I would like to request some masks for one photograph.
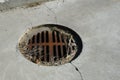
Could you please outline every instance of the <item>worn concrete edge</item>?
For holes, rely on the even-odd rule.
[[[25,2],[21,4],[11,6],[13,5],[9,4],[9,2],[1,3],[0,4],[0,12],[4,12],[12,10],[19,8],[27,8],[36,7],[44,3],[51,1],[56,1],[54,0],[36,0],[38,1],[29,2]]]

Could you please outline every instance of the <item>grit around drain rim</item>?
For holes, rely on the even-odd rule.
[[[67,27],[55,24],[44,24],[46,25],[42,25],[35,27],[31,27],[33,28],[29,29],[20,37],[19,42],[18,48],[25,58],[29,59],[28,60],[33,62],[37,64],[48,66],[56,66],[71,62],[73,60],[79,56],[82,50],[82,41],[78,34],[69,28],[67,28]],[[40,52],[40,53],[36,52],[36,48],[35,47],[37,46],[41,46],[41,45],[45,47],[50,45],[49,44],[44,42],[45,43],[41,43],[35,44],[37,43],[33,44],[32,41],[30,46],[29,47],[29,42],[33,37],[33,36],[38,34],[39,32],[42,36],[41,32],[42,33],[46,31],[48,31],[49,34],[51,31],[57,34],[58,34],[60,35],[54,37],[62,36],[64,34],[65,37],[63,39],[67,37],[64,41],[66,41],[68,40],[68,42],[70,42],[70,39],[72,40],[71,43],[65,43],[66,42],[62,43],[62,39],[59,44],[57,41],[54,42],[56,43],[51,42],[52,46],[53,47],[53,43],[56,47],[57,48],[51,48],[50,46],[49,49],[50,50],[51,50],[51,52],[49,52],[47,53],[49,58],[47,58],[45,54],[47,49],[42,48],[44,50],[42,51],[40,51],[40,50],[41,48],[42,47],[38,48],[37,48]],[[58,51],[59,48],[63,53],[63,49],[65,49],[66,47],[66,51],[64,51],[64,53],[65,55],[63,55],[59,50],[59,54],[53,51],[55,50],[54,49],[56,49],[58,49],[55,51]],[[39,54],[41,55],[39,55],[40,59],[36,60],[38,58],[35,58],[36,56],[35,57],[31,56],[32,55],[35,54],[33,55]],[[43,60],[40,56],[43,54],[41,52],[44,52],[43,53],[44,58]],[[62,54],[62,57],[59,56],[54,56],[54,53],[57,55]],[[71,45],[70,44],[74,45],[74,49],[72,46],[72,50],[70,47]],[[36,46],[33,48],[30,48],[34,45]],[[33,41],[34,43],[34,40],[38,40],[34,38]],[[58,59],[56,60],[54,59],[55,57]],[[65,47],[61,47],[62,46],[64,46],[65,44]],[[60,49],[59,47],[58,47],[56,46],[60,46]],[[68,52],[70,52],[69,55],[68,54]],[[60,45],[61,42],[62,45]],[[52,54],[52,56],[51,58],[51,54]],[[67,55],[66,57],[64,56],[66,55]],[[58,37],[61,38],[63,37]],[[48,59],[49,61],[46,60]],[[49,36],[51,36],[50,34]],[[40,38],[42,38],[41,36]],[[69,40],[68,38],[68,36],[69,38]],[[51,39],[50,37],[49,39]],[[45,41],[44,39],[43,41]],[[53,50],[52,50],[50,49],[53,49]],[[34,57],[35,59],[33,59]],[[53,58],[53,59],[50,59],[52,58]],[[57,33],[58,32],[60,33]],[[53,41],[53,38],[52,39]],[[61,58],[58,58],[59,57]]]

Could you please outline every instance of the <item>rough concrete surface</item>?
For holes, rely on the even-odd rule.
[[[17,7],[24,7],[22,6],[26,7],[30,7],[38,5],[44,2],[54,1],[52,0],[3,0],[5,1],[1,1],[0,4],[0,11],[6,10],[13,9]]]
[[[57,1],[48,2],[36,7],[26,8],[19,8],[3,12],[0,12],[0,80],[119,80],[120,78],[120,0],[55,0]],[[83,43],[83,50],[81,54],[78,58],[73,61],[72,60],[72,64],[69,63],[65,64],[65,65],[49,67],[39,65],[39,66],[25,59],[19,52],[16,46],[17,46],[18,40],[20,36],[24,33],[26,29],[31,27],[36,26],[43,24],[57,24],[55,23],[60,24],[66,26],[73,29],[75,31],[81,36]],[[80,74],[77,70],[78,68],[82,75],[82,79]],[[77,68],[76,70],[75,67],[72,65],[73,63]]]

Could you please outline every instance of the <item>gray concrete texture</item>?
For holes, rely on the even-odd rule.
[[[3,12],[0,12],[0,80],[120,80],[120,0],[63,0],[58,0],[54,1],[48,2],[38,6],[29,8],[19,8]],[[81,77],[77,70],[69,63],[64,64],[66,65],[57,66],[53,66],[49,67],[45,66],[37,65],[27,60],[21,55],[16,47],[19,37],[24,33],[27,28],[29,28],[43,24],[57,24],[55,23],[60,24],[66,26],[72,29],[78,33],[81,37],[83,42],[83,50],[80,56],[72,62],[81,72],[83,79]]]
[[[52,1],[54,0],[5,0],[5,2],[4,3],[0,3],[0,11],[12,9],[18,7],[19,7],[28,6],[26,5],[31,6],[35,5],[45,2]]]

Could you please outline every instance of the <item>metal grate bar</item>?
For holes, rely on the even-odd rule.
[[[52,61],[53,56],[54,58],[53,53],[53,44],[52,46],[53,41],[52,38],[53,40],[52,32],[49,32],[49,44],[50,54],[49,52],[50,56],[49,60],[50,59],[49,61]]]
[[[40,59],[38,60],[43,61],[52,62],[56,61],[60,59],[64,56],[64,59],[67,55],[66,49],[67,45],[66,47],[65,42],[68,42],[64,40],[64,35],[62,35],[57,31],[43,31],[43,32],[36,34],[38,35],[33,35],[32,39],[30,39],[28,43],[29,45],[28,44],[29,49],[33,50],[32,49],[36,46],[37,46],[38,53],[36,53],[38,58],[39,55]],[[41,49],[41,46],[43,50],[39,50]],[[69,49],[70,53],[71,52],[70,50],[72,49]],[[71,47],[73,48],[72,45]]]
[[[43,38],[43,43],[46,43],[46,33],[47,32],[43,31],[43,36],[44,40]],[[47,46],[43,45],[44,46],[43,50],[44,48],[44,61],[46,61],[46,47]]]
[[[61,47],[62,46],[58,45],[58,51],[59,59],[63,58],[62,57],[61,52]]]

